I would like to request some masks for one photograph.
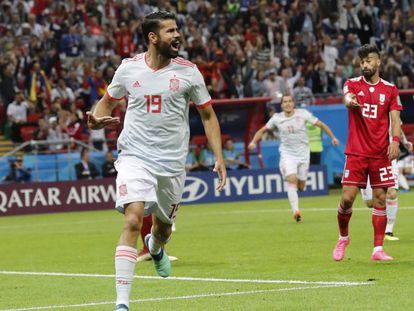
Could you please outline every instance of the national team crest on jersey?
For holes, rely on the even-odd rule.
[[[127,185],[125,184],[121,184],[119,187],[119,192],[120,196],[126,196],[128,193],[127,189]]]
[[[381,105],[384,105],[385,101],[385,94],[379,94],[379,100]]]
[[[174,76],[174,78],[170,79],[170,82],[169,87],[170,91],[175,92],[177,92],[179,89],[179,79]]]
[[[345,178],[348,178],[349,176],[349,170],[345,170],[344,173]]]

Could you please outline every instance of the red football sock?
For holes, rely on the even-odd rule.
[[[383,245],[384,234],[385,232],[387,222],[386,209],[385,207],[373,207],[372,216],[372,222],[374,229],[374,247],[381,246]]]
[[[338,214],[337,216],[339,229],[341,237],[345,237],[348,236],[349,222],[352,215],[352,207],[346,210],[344,209],[343,208],[341,204],[339,204],[338,209]]]
[[[143,222],[141,230],[141,236],[143,243],[143,250],[148,250],[145,244],[144,240],[145,236],[151,232],[152,222],[152,215],[149,215],[143,218]]]

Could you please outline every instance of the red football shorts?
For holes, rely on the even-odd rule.
[[[367,184],[367,179],[369,175],[371,186],[373,188],[385,188],[394,187],[397,182],[393,173],[391,162],[388,158],[370,158],[357,155],[347,155],[342,180],[342,185],[357,186],[365,189]]]

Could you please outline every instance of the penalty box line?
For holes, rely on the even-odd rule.
[[[130,303],[147,302],[167,301],[182,300],[189,300],[193,299],[214,297],[229,296],[236,296],[256,294],[267,293],[295,291],[310,289],[332,288],[349,286],[366,285],[362,282],[358,284],[338,285],[330,285],[306,286],[297,287],[263,290],[257,290],[232,292],[214,293],[206,294],[190,295],[170,297],[148,298],[139,299],[131,300]],[[13,309],[4,309],[0,311],[19,311],[42,310],[53,309],[74,308],[89,307],[94,306],[115,304],[115,301],[107,301],[105,302],[96,302],[80,304],[65,305],[43,306],[23,308]]]
[[[293,280],[278,280],[256,279],[240,279],[218,278],[185,277],[176,277],[172,276],[165,278],[154,276],[143,276],[135,275],[134,278],[141,279],[171,281],[188,281],[211,282],[236,283],[271,284],[295,284],[318,285],[348,286],[361,285],[370,285],[374,282],[352,282],[330,281],[315,281]],[[115,278],[115,274],[96,274],[74,273],[46,272],[10,271],[0,271],[0,275],[15,275],[38,276],[74,277],[83,277],[106,278]]]

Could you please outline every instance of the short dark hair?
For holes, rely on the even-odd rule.
[[[294,96],[290,93],[286,93],[282,95],[281,99],[281,103],[282,103],[285,97],[292,97],[292,101],[294,102],[295,100],[294,101]]]
[[[82,157],[86,154],[85,153],[89,152],[89,148],[83,147],[81,150],[81,158],[84,158]]]
[[[374,44],[366,44],[364,45],[358,49],[358,55],[360,59],[364,59],[364,58],[368,57],[368,54],[373,53],[375,53],[379,56],[377,57],[381,57],[380,51],[376,45]]]
[[[142,24],[142,30],[145,41],[148,45],[149,41],[148,35],[151,31],[158,34],[160,29],[160,21],[169,20],[176,20],[176,18],[175,14],[170,12],[164,11],[156,11],[146,15]]]

